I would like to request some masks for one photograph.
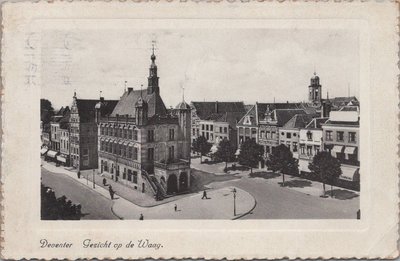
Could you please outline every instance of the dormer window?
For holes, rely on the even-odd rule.
[[[246,116],[244,120],[244,124],[249,125],[251,125],[251,117],[250,116]]]

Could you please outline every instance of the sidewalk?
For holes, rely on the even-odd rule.
[[[126,201],[116,201],[113,207],[113,211],[118,215],[122,216],[126,219],[138,219],[141,213],[143,215],[145,220],[148,219],[235,219],[245,215],[254,209],[256,202],[254,198],[250,194],[243,190],[236,188],[236,216],[233,215],[234,207],[233,192],[232,194],[233,187],[212,190],[208,190],[207,195],[209,199],[202,199],[202,192],[171,202],[156,207],[146,208],[142,208],[131,204],[127,204]],[[174,210],[175,203],[178,211]]]
[[[243,170],[229,171],[226,173],[222,172],[226,163],[204,164],[206,163],[200,164],[200,159],[194,159],[192,162],[192,167],[199,170],[218,175],[222,175],[231,174],[239,177],[257,180],[257,182],[266,182],[281,186],[282,179],[282,175],[270,171],[265,168],[263,169],[253,168],[253,174],[251,174],[250,170]],[[308,195],[320,197],[323,193],[323,185],[319,182],[285,174],[285,186],[281,189],[291,189]],[[343,200],[353,198],[359,196],[359,192],[350,190],[344,188],[333,186],[334,198],[330,197],[331,186],[326,184],[326,191],[329,199],[336,200]],[[210,183],[208,187],[214,187],[214,184]],[[228,166],[229,168],[232,164],[230,162]],[[239,166],[241,165],[237,164],[235,165]],[[218,183],[217,181],[212,183]]]
[[[252,210],[256,206],[256,201],[250,194],[243,190],[236,188],[237,192],[236,203],[236,216],[233,215],[233,187],[211,190],[207,190],[207,195],[210,199],[201,200],[202,192],[189,195],[179,195],[180,198],[172,197],[173,202],[163,201],[158,201],[159,205],[151,207],[143,207],[136,205],[121,197],[118,190],[114,197],[114,203],[111,209],[115,215],[122,219],[138,219],[141,213],[145,219],[233,219],[246,214]],[[76,172],[67,170],[62,167],[57,167],[50,163],[42,161],[43,168],[51,172],[60,173],[67,175],[78,182],[88,186],[88,189],[93,189],[93,183],[82,176],[78,179]],[[110,199],[108,189],[97,185],[94,190],[103,196]],[[175,203],[178,207],[178,211],[174,211]]]

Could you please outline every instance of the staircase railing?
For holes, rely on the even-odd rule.
[[[142,172],[142,174],[150,185],[150,187],[152,191],[153,195],[156,195],[157,191],[157,187],[153,182],[151,179],[149,174],[143,169],[142,170],[141,174]]]

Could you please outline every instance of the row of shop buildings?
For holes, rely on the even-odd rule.
[[[263,168],[269,155],[276,146],[283,144],[288,147],[299,161],[299,168],[301,172],[309,172],[308,165],[314,156],[321,150],[329,151],[335,157],[339,159],[342,164],[343,179],[352,180],[359,175],[359,102],[355,96],[349,97],[322,98],[322,89],[319,77],[314,73],[308,88],[308,101],[293,103],[257,103],[253,105],[246,105],[242,102],[191,102],[192,123],[191,138],[193,142],[198,136],[204,136],[212,145],[211,154],[217,150],[219,141],[226,138],[238,149],[236,154],[240,154],[240,144],[247,139],[252,139],[264,147],[264,159],[260,164]]]

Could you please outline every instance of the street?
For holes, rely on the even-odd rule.
[[[84,215],[81,219],[95,219],[99,220],[104,219],[119,219],[112,213],[111,208],[113,202],[109,199],[99,194],[88,187],[79,183],[67,176],[63,174],[50,172],[43,168],[41,169],[42,177],[42,183],[46,186],[51,187],[55,192],[57,198],[64,195],[75,204],[81,204],[82,208],[82,212]]]
[[[288,188],[283,188],[274,184],[269,183],[263,179],[259,178],[253,178],[243,177],[240,179],[210,184],[216,188],[227,186],[235,186],[249,192],[256,200],[257,204],[255,209],[249,214],[241,219],[347,219],[355,219],[357,210],[359,209],[359,197],[351,199],[341,200],[326,198],[322,198],[305,194]]]
[[[356,213],[359,208],[359,196],[355,192],[340,190],[347,193],[347,197],[335,198],[320,198],[320,183],[313,183],[288,176],[287,184],[303,184],[304,187],[282,187],[277,184],[281,177],[268,178],[264,175],[253,177],[244,172],[238,175],[207,176],[212,183],[205,186],[211,189],[209,193],[213,199],[209,204],[205,201],[198,201],[199,193],[183,195],[170,202],[148,208],[144,208],[122,198],[112,201],[108,197],[108,191],[98,187],[94,192],[91,186],[91,181],[87,186],[84,179],[77,180],[75,173],[45,163],[47,169],[42,168],[42,183],[54,189],[57,197],[64,195],[75,204],[81,204],[83,213],[87,214],[82,219],[116,219],[120,217],[127,219],[136,219],[140,213],[144,213],[147,219],[231,219],[231,204],[226,205],[226,200],[231,201],[231,188],[235,187],[239,190],[237,194],[239,201],[239,209],[246,210],[240,213],[249,213],[240,219],[356,219]],[[181,211],[171,212],[175,203],[179,205]],[[195,175],[204,175],[204,172],[200,172]],[[232,178],[225,177],[232,176]]]

